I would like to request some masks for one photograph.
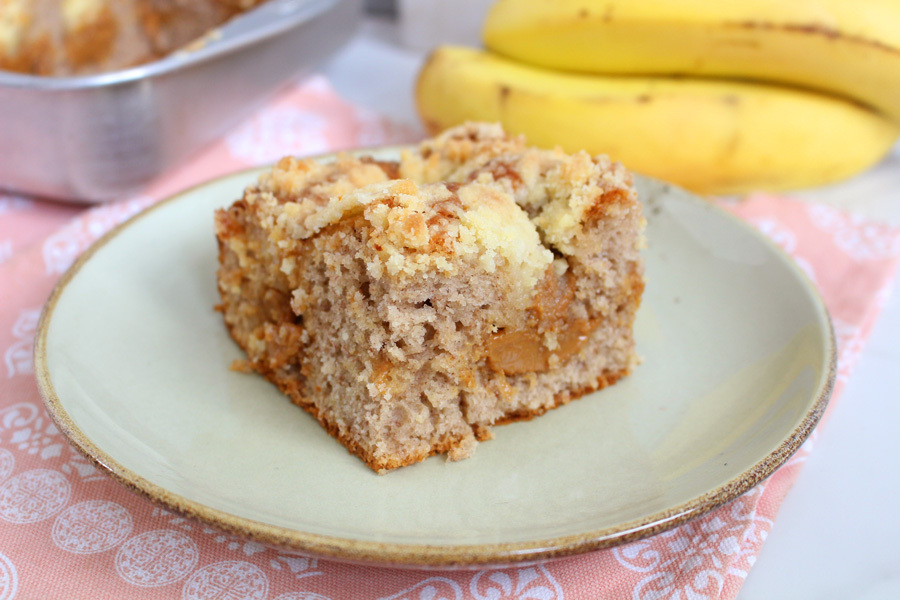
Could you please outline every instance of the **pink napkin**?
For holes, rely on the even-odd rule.
[[[40,309],[54,284],[75,258],[105,231],[151,203],[185,187],[246,166],[270,162],[285,154],[311,154],[344,148],[412,141],[417,135],[338,98],[324,78],[317,77],[288,89],[206,152],[141,195],[93,208],[35,202],[27,198],[0,194],[0,420],[0,599],[143,598],[179,598],[189,600],[455,599],[670,598],[734,598],[760,550],[781,502],[813,447],[817,433],[772,477],[730,504],[674,530],[620,547],[529,567],[447,572],[361,567],[314,559],[228,535],[165,511],[108,479],[71,448],[44,412],[32,371],[32,345]],[[837,398],[887,297],[900,255],[900,231],[870,223],[828,207],[757,195],[729,207],[791,253],[819,287],[832,314],[840,350]]]

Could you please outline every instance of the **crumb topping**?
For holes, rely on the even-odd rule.
[[[415,150],[404,152],[399,164],[341,155],[332,164],[284,157],[244,194],[247,204],[255,204],[272,240],[286,248],[295,240],[308,239],[324,229],[345,219],[361,217],[371,226],[369,246],[377,251],[376,258],[367,268],[374,278],[383,274],[411,276],[433,270],[452,275],[458,258],[472,258],[487,274],[503,268],[513,272],[523,299],[531,296],[553,260],[553,250],[564,255],[574,253],[576,236],[593,220],[622,211],[640,211],[629,172],[604,156],[527,148],[523,139],[506,135],[499,125],[465,124],[423,143]]]
[[[525,302],[553,259],[552,252],[542,246],[537,230],[526,214],[500,185],[475,182],[458,186],[435,183],[418,185],[407,178],[370,184],[320,205],[313,198],[284,204],[275,220],[273,234],[276,238],[283,232],[295,239],[306,238],[339,221],[361,215],[371,226],[368,245],[376,251],[374,260],[366,266],[369,273],[378,280],[386,272],[392,276],[412,277],[423,272],[436,271],[449,275],[455,275],[460,259],[474,259],[485,272],[492,273],[501,267],[516,275],[521,303]]]
[[[573,253],[573,240],[587,222],[594,220],[607,211],[632,210],[638,205],[631,176],[621,164],[612,162],[607,156],[592,157],[583,151],[568,155],[560,150],[543,150],[531,148],[517,154],[497,156],[482,166],[467,173],[461,170],[455,176],[475,181],[501,183],[515,198],[516,202],[528,212],[546,244],[566,255]]]
[[[98,0],[63,0],[62,7],[62,12],[64,24],[67,30],[76,30],[84,26],[99,15],[103,9],[109,10],[105,2]]]
[[[27,10],[27,4],[26,0],[3,0],[0,12],[0,51],[7,54],[14,54],[17,50],[21,40],[23,31],[29,22],[29,16]]]
[[[0,69],[39,75],[60,76],[103,72],[142,64],[171,53],[206,35],[215,35],[215,28],[237,14],[261,3],[266,0],[55,0],[51,1],[0,0]]]
[[[467,123],[450,129],[435,138],[426,140],[414,151],[406,151],[402,153],[400,171],[402,177],[420,181],[459,181],[455,174],[459,172],[470,172],[480,167],[499,154],[522,152],[526,147],[524,136],[508,136],[499,124],[477,123]]]

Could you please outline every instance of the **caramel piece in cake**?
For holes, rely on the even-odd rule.
[[[424,143],[395,163],[345,156],[330,164],[285,158],[244,192],[243,198],[215,214],[220,264],[218,279],[225,322],[233,338],[247,353],[249,366],[274,383],[371,468],[379,472],[418,462],[435,453],[447,453],[452,460],[470,456],[478,441],[491,438],[491,426],[537,415],[626,376],[637,363],[631,326],[644,288],[640,252],[644,220],[628,172],[608,158],[533,149],[495,126],[467,124]]]

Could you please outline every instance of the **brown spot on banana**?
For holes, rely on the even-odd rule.
[[[608,4],[605,8],[604,12],[601,18],[603,22],[607,23],[612,21],[613,17],[614,9],[614,4]]]
[[[724,25],[743,29],[756,30],[779,30],[792,33],[797,33],[821,36],[831,40],[837,40],[869,46],[893,54],[900,55],[900,48],[892,46],[886,43],[861,36],[844,33],[837,29],[814,23],[775,23],[768,21],[762,21],[746,20],[748,21],[725,22]]]
[[[762,47],[762,45],[758,40],[744,39],[718,39],[714,41],[715,46],[723,47],[721,46],[758,49]]]

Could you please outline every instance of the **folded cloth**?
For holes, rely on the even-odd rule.
[[[42,304],[59,277],[82,251],[109,229],[162,197],[226,172],[273,161],[285,154],[306,155],[352,147],[411,142],[417,135],[340,99],[320,76],[289,89],[193,161],[135,197],[91,208],[34,201],[23,197],[0,195],[0,351],[4,358],[0,374],[0,599],[140,598],[317,600],[347,598],[437,599],[486,598],[734,598],[760,550],[783,498],[813,447],[817,433],[772,477],[726,506],[663,534],[619,547],[532,566],[448,572],[362,567],[314,559],[229,535],[161,509],[102,475],[65,441],[43,409],[32,371],[33,339]],[[900,231],[871,223],[829,207],[762,195],[725,206],[764,232],[793,256],[819,289],[832,314],[840,352],[835,398],[839,395],[885,301],[900,258]]]

